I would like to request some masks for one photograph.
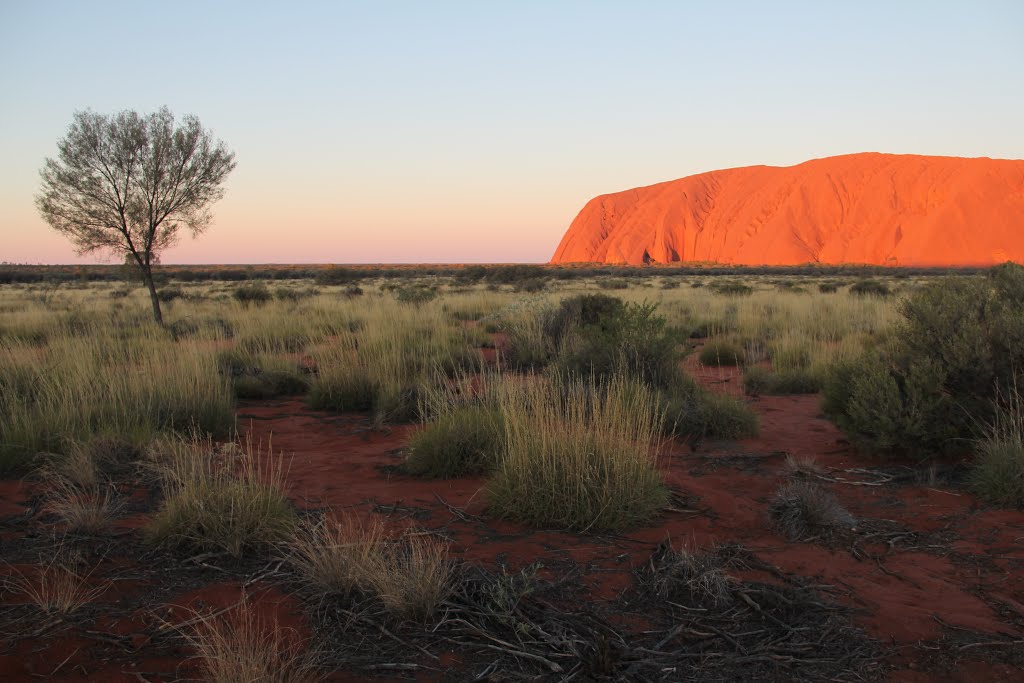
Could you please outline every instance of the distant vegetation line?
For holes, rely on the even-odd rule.
[[[985,271],[985,267],[907,267],[864,265],[831,265],[755,266],[703,264],[658,266],[512,264],[492,265],[424,264],[290,265],[233,265],[165,266],[154,267],[154,276],[160,280],[201,281],[289,280],[314,279],[325,284],[339,284],[377,278],[409,278],[447,276],[461,281],[509,283],[540,278],[571,280],[605,275],[630,278],[658,277],[771,275],[778,276],[851,276],[864,277],[875,276],[906,277],[978,274]],[[50,283],[106,281],[129,281],[139,279],[136,272],[121,265],[25,265],[0,263],[0,284],[23,283]]]

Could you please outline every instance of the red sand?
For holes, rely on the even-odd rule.
[[[1024,260],[1024,160],[1012,160],[863,153],[812,160],[792,167],[756,166],[714,171],[645,187],[599,196],[589,201],[569,227],[552,258],[551,263],[588,262],[623,264],[690,262],[757,265],[830,264],[844,263],[924,266],[979,265]]]
[[[831,549],[813,543],[790,543],[770,530],[765,513],[769,499],[784,478],[780,470],[786,454],[812,455],[829,470],[852,481],[870,480],[846,470],[889,466],[856,454],[829,421],[820,416],[818,396],[760,397],[751,401],[762,421],[758,438],[738,442],[706,441],[695,449],[677,442],[667,446],[662,459],[666,480],[690,501],[683,512],[666,513],[648,526],[619,535],[582,536],[554,531],[538,531],[487,517],[483,478],[425,482],[396,474],[388,467],[397,463],[415,425],[374,431],[366,414],[333,415],[308,409],[300,398],[246,403],[239,408],[239,425],[255,440],[272,440],[273,450],[286,458],[291,497],[299,507],[328,508],[336,515],[378,516],[394,530],[416,526],[449,539],[454,557],[492,567],[506,561],[512,569],[540,561],[557,568],[559,560],[572,560],[584,568],[582,580],[595,600],[613,599],[632,584],[631,570],[647,560],[655,545],[669,537],[677,544],[739,543],[782,571],[832,586],[828,597],[863,610],[855,619],[869,634],[890,648],[891,681],[1020,680],[1024,673],[1002,664],[987,665],[984,647],[960,652],[963,666],[954,674],[921,673],[931,667],[927,647],[949,635],[944,626],[983,634],[1024,636],[1015,624],[1024,624],[1024,578],[1018,570],[1024,560],[1024,512],[982,509],[968,493],[923,485],[882,486],[834,484],[829,487],[859,519],[890,521],[920,535],[914,549],[863,540],[859,558],[844,546]],[[118,599],[148,589],[137,581],[115,581],[98,601],[112,611],[84,627],[68,626],[0,651],[0,679],[81,680],[85,674],[97,680],[168,680],[191,672],[186,649],[176,658],[164,650],[149,651],[153,618],[182,619],[184,606],[217,608],[238,602],[239,582],[226,576],[209,585],[178,594],[147,613],[118,610]],[[299,602],[269,585],[251,586],[252,602],[287,626],[306,630]],[[699,367],[690,356],[688,369],[714,390],[739,393],[736,369]],[[0,489],[0,503],[9,514],[23,509],[29,490],[5,481]],[[94,577],[105,582],[134,559],[117,557],[104,560]],[[130,533],[140,520],[134,515],[114,533]],[[360,678],[341,670],[330,680],[353,681]],[[120,639],[120,647],[97,639],[96,632]],[[4,602],[20,600],[7,594]]]

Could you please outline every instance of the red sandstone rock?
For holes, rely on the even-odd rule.
[[[813,160],[790,167],[756,166],[708,172],[659,184],[596,197],[585,206],[567,230],[552,259],[552,263],[583,262],[622,263],[713,262],[727,264],[772,265],[851,263],[893,265],[984,265],[1012,260],[1024,263],[1024,160],[861,153]]]

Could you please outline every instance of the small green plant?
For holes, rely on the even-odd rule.
[[[425,426],[413,436],[403,466],[404,470],[416,476],[439,478],[449,478],[490,472],[495,467],[504,436],[502,414],[493,408],[471,405],[459,407],[438,417],[434,422]]]

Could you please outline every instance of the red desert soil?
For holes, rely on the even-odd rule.
[[[572,223],[552,257],[551,263],[590,262],[621,264],[700,262],[755,265],[834,264],[846,263],[915,266],[979,265],[1024,260],[1024,234],[1020,217],[1024,214],[1024,160],[861,153],[813,160],[789,167],[756,166],[713,171],[654,185],[598,196],[587,203]]]
[[[632,570],[646,563],[654,547],[666,539],[699,547],[738,543],[786,575],[798,575],[827,588],[829,597],[856,609],[855,622],[882,645],[891,681],[1021,681],[1024,671],[991,660],[991,649],[977,643],[1022,639],[1024,620],[1024,512],[984,509],[965,491],[928,481],[925,474],[858,456],[832,424],[819,415],[819,396],[751,398],[762,422],[759,437],[738,442],[704,441],[693,447],[674,442],[664,449],[663,469],[680,502],[651,525],[619,534],[591,536],[531,529],[487,517],[482,478],[424,482],[394,473],[414,425],[375,430],[366,414],[336,415],[310,410],[300,398],[242,403],[237,417],[244,433],[285,455],[292,500],[301,508],[329,510],[332,514],[382,517],[393,530],[415,526],[448,540],[455,557],[485,566],[516,569],[541,560],[547,579],[571,564],[580,568],[582,582],[595,601],[613,600],[633,584]],[[168,561],[144,556],[149,572],[132,567],[133,555],[117,544],[102,552],[94,581],[106,588],[87,616],[19,640],[0,624],[0,634],[11,643],[0,652],[0,679],[155,681],[195,674],[187,649],[160,638],[159,620],[178,622],[188,617],[184,607],[220,609],[240,600],[240,580],[190,563],[190,576],[172,586],[152,574],[152,564]],[[829,487],[860,521],[856,542],[831,546],[790,542],[770,530],[765,508],[784,477],[781,469],[786,456],[814,456],[830,478]],[[246,590],[251,602],[286,626],[309,631],[300,603],[264,581],[253,580]],[[734,369],[696,367],[691,360],[689,370],[714,390],[738,393],[739,375]],[[2,531],[37,535],[44,526],[21,515],[2,519]],[[4,511],[22,508],[29,492],[6,481],[0,491]],[[128,514],[113,532],[130,544],[139,516]],[[274,563],[260,557],[250,576],[272,571]],[[330,680],[361,681],[353,672],[337,671]],[[777,579],[757,569],[758,575],[739,578],[769,582]],[[23,599],[8,592],[2,598],[8,608]],[[437,680],[422,672],[416,680]]]

